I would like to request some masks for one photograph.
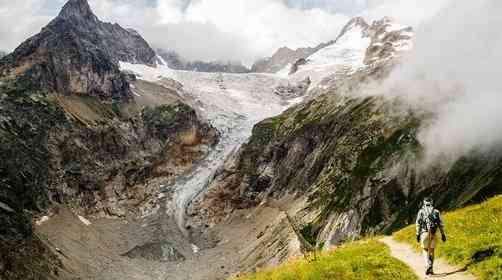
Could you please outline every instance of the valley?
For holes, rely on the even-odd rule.
[[[496,143],[492,146],[469,150],[456,157],[429,158],[430,147],[424,140],[424,131],[437,124],[440,104],[414,103],[405,94],[412,90],[439,90],[457,91],[456,87],[420,76],[420,80],[400,84],[409,54],[415,46],[415,30],[386,17],[370,22],[356,16],[343,27],[337,37],[314,48],[280,49],[272,57],[259,60],[253,67],[255,73],[231,73],[176,70],[151,48],[137,31],[102,21],[94,14],[87,0],[69,0],[58,15],[46,27],[0,59],[0,220],[4,226],[0,231],[0,280],[58,279],[207,280],[231,279],[277,266],[289,268],[289,263],[317,251],[333,252],[335,257],[322,253],[322,263],[329,266],[339,253],[342,257],[335,271],[352,279],[373,279],[374,270],[391,280],[395,272],[414,280],[412,271],[396,259],[372,236],[408,232],[424,197],[431,196],[440,211],[450,211],[480,203],[502,193],[502,146]],[[303,271],[332,274],[299,261]],[[487,275],[498,269],[495,262],[482,275]],[[473,255],[494,244],[482,243]]]

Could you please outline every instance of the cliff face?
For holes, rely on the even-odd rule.
[[[91,215],[114,216],[138,215],[155,206],[159,185],[150,182],[158,178],[169,178],[190,168],[193,163],[203,157],[218,138],[217,131],[199,118],[194,110],[184,102],[175,89],[158,88],[142,83],[135,83],[135,90],[141,90],[143,107],[137,104],[125,74],[121,73],[117,64],[119,60],[153,64],[155,55],[141,37],[116,25],[102,23],[92,14],[85,0],[71,0],[64,6],[62,13],[38,34],[28,40],[0,62],[0,221],[3,225],[0,231],[0,279],[71,279],[71,274],[61,264],[58,253],[44,240],[33,234],[32,220],[57,205],[70,206],[74,211]],[[156,100],[153,105],[147,100]]]
[[[153,65],[156,61],[156,54],[136,32],[124,29],[117,24],[103,23],[93,14],[86,0],[71,0],[63,8],[59,15],[38,33],[23,43],[13,52],[0,60],[0,75],[5,76],[23,78],[26,85],[33,89],[43,89],[68,94],[74,94],[94,96],[106,100],[131,100],[131,92],[124,76],[120,72],[117,64],[119,60],[134,63],[140,63]]]

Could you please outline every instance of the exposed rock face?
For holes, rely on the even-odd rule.
[[[155,55],[139,35],[110,24],[100,22],[91,12],[86,0],[70,0],[64,7],[59,16],[38,34],[28,40],[0,62],[0,222],[2,226],[0,233],[0,279],[71,279],[71,273],[64,268],[50,245],[33,235],[31,222],[34,217],[55,205],[63,204],[90,215],[120,216],[141,214],[155,205],[159,186],[149,182],[156,178],[168,178],[185,171],[196,161],[204,157],[218,138],[217,130],[199,119],[194,110],[182,102],[177,90],[181,85],[171,82],[172,88],[153,89],[144,83],[136,83],[135,89],[143,94],[140,107],[135,101],[126,75],[120,72],[117,63],[120,60],[153,64]]]
[[[300,97],[305,95],[311,83],[310,78],[307,77],[302,81],[293,85],[289,84],[286,86],[277,86],[274,93],[280,96],[288,98],[293,98]]]
[[[300,48],[293,50],[287,47],[283,47],[276,51],[272,56],[256,61],[251,68],[251,72],[264,73],[275,73],[279,71],[288,65],[292,65],[297,61],[301,59],[305,59],[317,51],[333,43],[334,42],[328,42],[326,43],[322,43],[315,47]]]
[[[90,95],[108,100],[131,100],[131,92],[128,84],[120,72],[117,64],[119,60],[154,65],[156,57],[155,53],[137,33],[124,29],[117,24],[103,23],[93,14],[86,0],[71,0],[63,8],[59,15],[53,20],[38,34],[32,37],[19,46],[15,51],[3,58],[0,62],[0,74],[30,81],[27,85],[32,89],[43,89],[68,94]]]
[[[125,254],[131,258],[143,258],[148,260],[165,262],[176,261],[184,260],[184,258],[172,245],[167,242],[158,242],[152,243],[145,244],[141,246],[137,246]]]
[[[173,51],[166,51],[161,49],[157,51],[160,57],[161,56],[169,68],[177,70],[181,70],[201,72],[219,73],[217,72],[226,73],[247,73],[251,70],[239,62],[221,62],[213,61],[215,62],[193,61],[188,61],[182,58],[180,55]]]
[[[400,52],[406,51],[412,48],[413,29],[411,27],[401,26],[393,22],[390,18],[384,17],[383,19],[375,21],[368,27],[367,31],[371,39],[370,46],[367,48],[365,58],[365,64],[370,65],[374,63],[379,63],[383,60],[387,60],[392,59],[399,55]]]

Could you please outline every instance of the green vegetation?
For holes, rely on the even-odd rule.
[[[439,256],[444,258],[451,263],[466,268],[481,279],[502,280],[502,196],[497,196],[483,203],[448,213],[443,216],[443,221],[445,225],[448,238],[447,242],[439,244],[437,252]],[[415,239],[415,231],[414,226],[410,226],[394,234],[397,240],[415,244],[417,250],[419,249]]]
[[[308,280],[337,279],[350,280],[354,279],[361,280],[375,280],[398,279],[403,280],[410,279],[417,279],[411,270],[404,264],[390,256],[389,249],[381,243],[373,239],[362,241],[347,244],[338,248],[333,251],[321,255],[317,261],[310,263],[304,260],[299,260],[290,262],[276,268],[266,270],[250,275],[239,278],[236,280]]]
[[[189,127],[197,117],[195,111],[189,106],[183,103],[177,103],[166,105],[162,105],[155,107],[145,107],[142,112],[143,119],[148,131],[152,135],[156,135],[165,141],[182,127]]]

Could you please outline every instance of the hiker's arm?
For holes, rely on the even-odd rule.
[[[420,241],[421,226],[422,222],[421,216],[422,211],[420,210],[417,215],[416,222],[416,234],[417,242],[421,242]]]
[[[439,227],[441,234],[443,242],[445,242],[446,241],[446,237],[444,229],[444,225],[439,212],[438,210],[439,226]]]

